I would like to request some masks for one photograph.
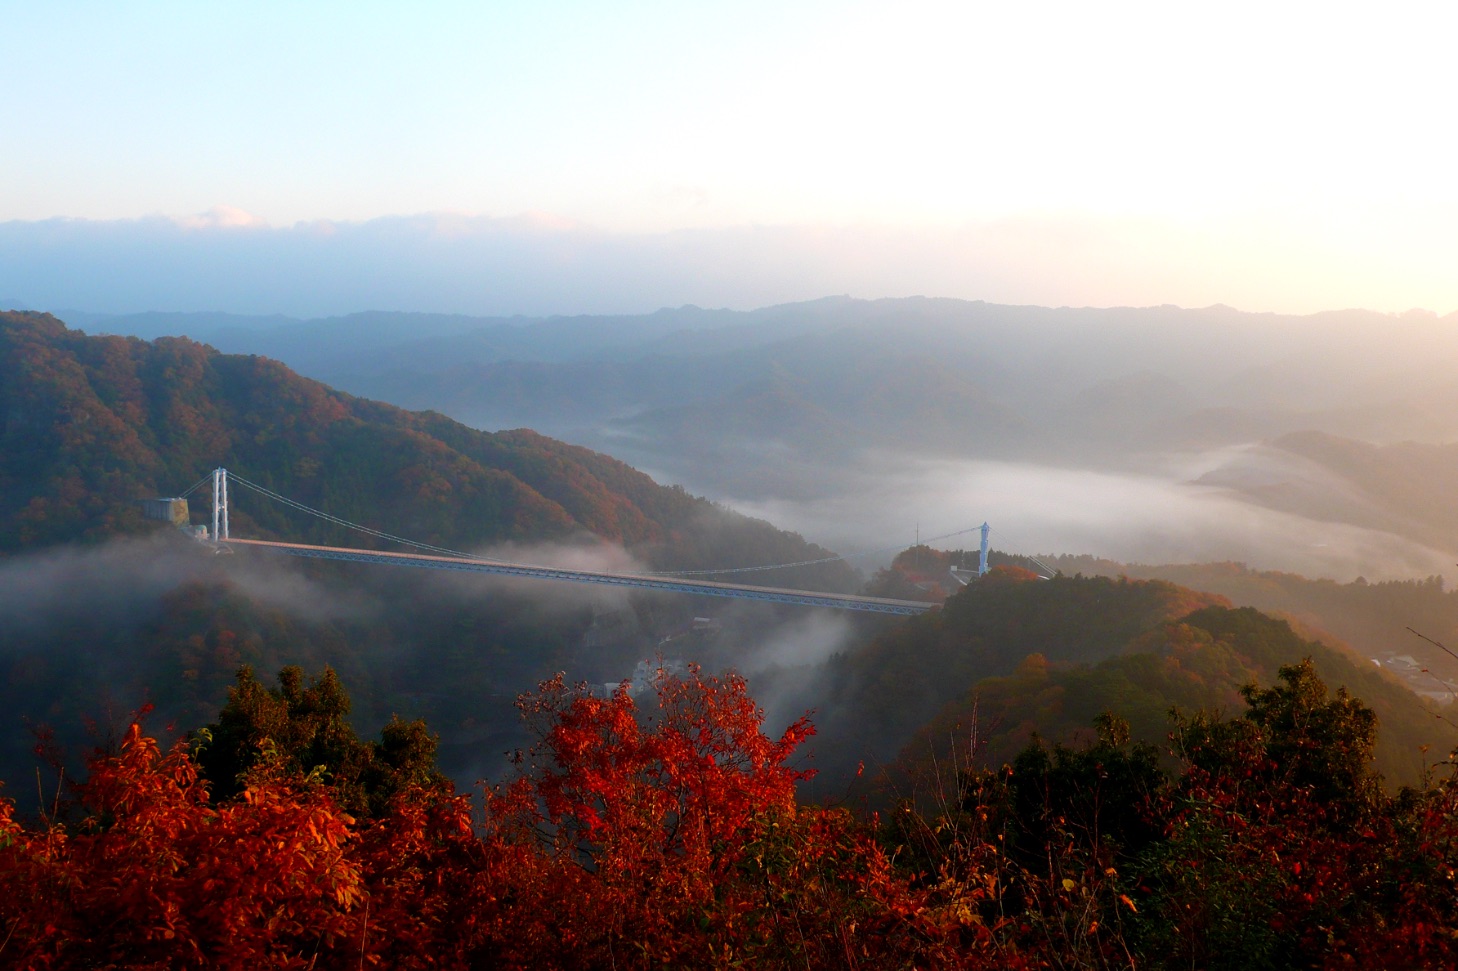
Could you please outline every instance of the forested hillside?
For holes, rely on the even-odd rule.
[[[1184,969],[1453,967],[1458,921],[1451,881],[1458,858],[1458,784],[1450,770],[1396,795],[1384,793],[1370,761],[1380,721],[1359,696],[1331,687],[1303,660],[1240,692],[1241,711],[1185,713],[1173,720],[1168,757],[1132,739],[1128,723],[1108,712],[1095,718],[1096,739],[1072,746],[1034,742],[997,770],[943,763],[936,789],[875,816],[798,801],[796,751],[814,728],[804,719],[768,726],[741,678],[660,672],[647,692],[593,696],[553,679],[519,701],[533,737],[507,782],[460,795],[432,767],[433,740],[423,725],[393,721],[368,742],[342,721],[349,702],[336,673],[283,669],[276,689],[243,672],[214,724],[167,748],[133,721],[42,814],[25,819],[0,797],[0,959],[17,967],[618,968],[710,968]],[[1207,608],[1192,624],[1255,629],[1220,608]]]
[[[415,540],[469,551],[515,542],[517,551],[599,565],[698,568],[817,560],[830,554],[796,536],[666,486],[606,456],[525,431],[484,434],[432,413],[414,413],[336,392],[265,358],[224,355],[189,340],[88,337],[43,314],[0,314],[0,767],[11,778],[33,769],[34,728],[49,731],[72,753],[83,745],[88,721],[104,735],[145,702],[156,704],[162,723],[200,724],[240,664],[333,666],[351,679],[360,718],[426,717],[450,736],[442,761],[466,781],[494,771],[519,740],[510,698],[559,670],[596,682],[617,681],[697,613],[720,617],[725,604],[577,588],[249,556],[218,556],[163,524],[142,520],[137,499],[177,494],[219,464],[305,504]],[[381,542],[278,506],[234,486],[233,534],[369,547]],[[860,579],[841,562],[781,571],[778,583],[853,591]],[[733,655],[737,638],[774,627],[774,613],[740,608],[720,636],[716,661]],[[205,522],[206,487],[194,496],[193,522]]]
[[[982,677],[1011,673],[1028,655],[1041,654],[1055,661],[1093,663],[1116,654],[1154,626],[1220,600],[1165,583],[1124,583],[1108,579],[1050,584],[1024,581],[1022,571],[997,570],[949,599],[942,610],[914,618],[830,661],[822,730],[826,754],[855,752],[869,764],[889,761],[919,726]]]
[[[1056,663],[1041,654],[1030,655],[1008,676],[980,678],[949,704],[906,745],[888,781],[895,786],[913,786],[927,778],[934,763],[993,766],[1011,762],[1035,737],[1061,742],[1092,738],[1091,727],[1101,712],[1112,712],[1129,723],[1133,738],[1162,749],[1172,726],[1171,711],[1240,711],[1243,686],[1271,681],[1281,667],[1309,658],[1323,680],[1346,688],[1374,709],[1381,729],[1374,746],[1375,764],[1392,785],[1417,785],[1443,752],[1458,746],[1458,727],[1389,676],[1348,651],[1302,638],[1285,623],[1248,608],[1212,606],[1157,626],[1127,643],[1119,653],[1093,663]]]
[[[1362,578],[1343,583],[1327,579],[1313,579],[1286,572],[1255,569],[1239,563],[1131,564],[1086,556],[1049,556],[1046,562],[1066,573],[1164,580],[1222,595],[1239,606],[1250,606],[1288,619],[1314,637],[1332,637],[1348,645],[1366,659],[1386,662],[1395,656],[1411,656],[1421,669],[1406,672],[1414,690],[1445,694],[1445,683],[1458,679],[1458,659],[1437,645],[1458,648],[1458,591],[1449,590],[1439,575],[1413,580],[1372,582]]]
[[[136,499],[180,493],[211,468],[221,465],[300,502],[422,542],[465,550],[507,540],[545,541],[587,534],[624,545],[656,567],[733,566],[812,559],[827,554],[794,536],[669,488],[606,456],[522,430],[495,434],[476,431],[433,412],[416,413],[342,394],[266,358],[222,354],[183,338],[137,339],[85,336],[45,314],[3,313],[0,324],[0,552],[145,530]],[[233,516],[235,532],[256,537],[371,545],[372,539],[264,503],[240,491]],[[857,581],[842,564],[799,571],[793,582],[847,590]]]
[[[910,620],[829,662],[819,747],[825,768],[836,778],[846,779],[848,753],[872,766],[898,765],[884,781],[895,793],[931,764],[995,767],[1010,759],[1036,735],[1052,741],[1069,741],[1106,709],[1129,721],[1137,739],[1163,746],[1172,708],[1235,710],[1243,684],[1274,679],[1277,669],[1310,657],[1322,678],[1358,693],[1377,711],[1383,730],[1376,750],[1377,766],[1395,783],[1417,783],[1425,766],[1458,743],[1458,731],[1429,704],[1344,645],[1301,637],[1288,624],[1250,609],[1233,609],[1226,598],[1164,581],[1062,575],[1046,581],[1016,567],[1000,567],[949,598],[942,610]]]

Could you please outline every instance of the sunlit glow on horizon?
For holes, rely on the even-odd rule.
[[[132,219],[155,213],[220,229],[358,223],[390,215],[457,213],[528,220],[612,237],[772,226],[824,232],[827,261],[858,238],[921,235],[924,249],[949,244],[946,274],[902,273],[913,292],[997,298],[955,286],[956,268],[1024,238],[1031,252],[1010,273],[1036,277],[1039,251],[1051,278],[1087,278],[1071,297],[1062,283],[1017,298],[1042,303],[1230,303],[1254,310],[1303,311],[1343,307],[1458,309],[1457,251],[1449,44],[1458,31],[1458,5],[1434,2],[1349,12],[1318,4],[954,3],[927,0],[892,6],[868,3],[743,4],[728,11],[657,2],[613,10],[581,2],[512,7],[443,3],[408,12],[330,3],[91,9],[83,19],[46,6],[4,2],[15,43],[0,138],[0,220]],[[1095,266],[1072,263],[1090,249]]]

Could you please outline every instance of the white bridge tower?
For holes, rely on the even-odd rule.
[[[227,474],[226,469],[220,467],[215,469],[212,474],[212,493],[213,497],[211,538],[215,542],[229,539],[227,483]]]

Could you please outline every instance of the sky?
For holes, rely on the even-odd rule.
[[[1458,33],[1458,4],[1439,2],[1364,7],[1301,3],[775,2],[176,3],[0,2],[7,81],[0,88],[0,300],[103,311],[220,310],[314,314],[378,308],[493,313],[633,312],[686,302],[742,308],[839,292],[867,298],[920,294],[1051,305],[1229,304],[1252,311],[1458,309],[1458,189],[1450,43]]]

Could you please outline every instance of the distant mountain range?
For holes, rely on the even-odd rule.
[[[776,382],[789,383],[815,405],[848,417],[873,444],[895,443],[935,406],[946,424],[967,429],[961,440],[924,436],[953,451],[970,439],[995,452],[1027,448],[1030,437],[1046,448],[1096,439],[1135,448],[1197,446],[1247,440],[1253,426],[1273,435],[1302,429],[1379,440],[1458,438],[1449,371],[1458,358],[1458,314],[1443,318],[1415,313],[1396,318],[1363,310],[1300,316],[1242,313],[1229,308],[1056,309],[925,298],[866,300],[829,298],[744,312],[682,308],[633,317],[497,318],[376,312],[313,320],[216,314],[66,315],[76,327],[148,337],[183,334],[226,351],[267,355],[335,386],[411,406],[444,406],[452,416],[484,429],[526,425],[547,433],[614,426],[624,432],[657,430],[666,410],[737,402]],[[1018,416],[1016,439],[1007,438],[1009,416]],[[882,418],[873,428],[864,424],[868,412]],[[988,425],[994,406],[1008,413]],[[921,395],[909,394],[908,382],[919,382]]]
[[[1244,313],[1228,308],[1057,309],[920,298],[865,301],[839,297],[742,313],[686,307],[633,317],[503,318],[387,313],[309,320],[211,314],[71,315],[72,322],[89,329],[148,336],[180,332],[228,351],[269,356],[341,389],[411,408],[436,410],[481,430],[524,427],[605,452],[701,492],[748,501],[823,499],[851,474],[884,475],[905,458],[1006,461],[1160,476],[1198,484],[1248,503],[1311,519],[1382,530],[1426,546],[1458,546],[1458,518],[1449,513],[1450,482],[1458,481],[1458,453],[1439,446],[1458,439],[1458,317],[1347,311],[1301,316]]]

